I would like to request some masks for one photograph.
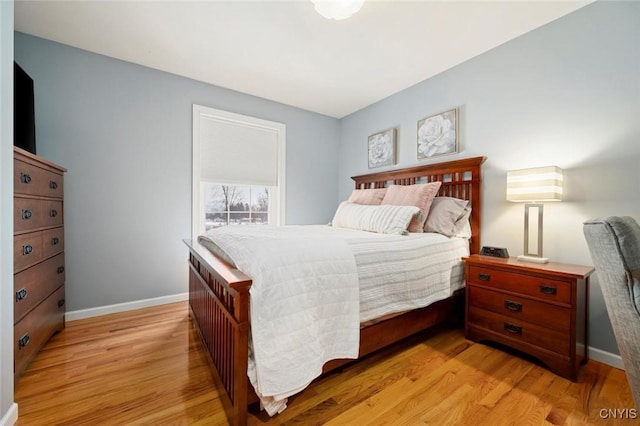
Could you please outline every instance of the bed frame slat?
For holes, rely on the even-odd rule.
[[[196,242],[185,240],[190,249],[189,264],[189,302],[192,319],[219,379],[225,390],[228,399],[222,399],[229,414],[233,425],[246,425],[249,390],[247,378],[249,315],[249,289],[252,281],[243,274],[215,257],[204,247]],[[211,266],[216,264],[217,270]]]

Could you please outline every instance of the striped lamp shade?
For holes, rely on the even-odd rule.
[[[507,200],[515,202],[536,202],[561,201],[563,194],[563,170],[556,166],[548,166],[544,167],[516,170],[507,172]]]

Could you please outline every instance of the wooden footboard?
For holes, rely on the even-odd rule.
[[[222,400],[233,425],[246,425],[250,391],[247,376],[249,321],[249,289],[252,281],[245,275],[214,256],[203,246],[193,240],[183,240],[190,250],[189,263],[189,301],[191,314],[204,346],[208,353],[226,393],[227,400]]]

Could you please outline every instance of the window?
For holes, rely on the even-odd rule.
[[[227,225],[258,224],[283,224],[285,207],[285,125],[256,118],[194,105],[193,110],[193,202],[192,236],[194,238],[211,228]]]
[[[207,183],[203,183],[204,195],[205,221],[205,230],[217,227],[229,225],[258,224],[269,224],[269,196],[270,188],[266,187],[250,186],[235,186]]]

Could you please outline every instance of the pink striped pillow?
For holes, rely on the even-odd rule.
[[[424,232],[424,224],[427,218],[431,204],[441,186],[441,182],[432,182],[432,183],[409,185],[393,185],[387,188],[386,193],[382,201],[381,205],[416,206],[420,208],[421,214],[414,216],[407,230],[411,232],[419,233]]]

